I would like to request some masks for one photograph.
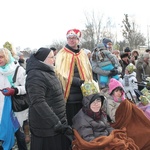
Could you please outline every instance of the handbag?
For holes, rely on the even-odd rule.
[[[22,95],[17,95],[11,96],[12,102],[12,108],[14,112],[19,112],[24,110],[28,108],[29,107],[28,100],[28,95],[26,94]],[[14,74],[13,79],[13,83],[17,82],[16,81],[16,78],[18,70],[20,66],[17,66],[17,67]]]

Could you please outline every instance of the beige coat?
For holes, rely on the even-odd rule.
[[[103,108],[103,110],[111,120],[113,122],[115,122],[115,115],[116,111],[120,104],[120,102],[116,102],[114,101],[112,96],[108,94],[108,88],[106,88],[102,90],[101,93],[103,95],[107,98],[106,99],[104,102],[102,110]]]

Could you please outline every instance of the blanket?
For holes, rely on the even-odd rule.
[[[116,122],[112,124],[112,127],[117,128],[121,128],[125,127],[127,130],[127,135],[134,140],[136,145],[141,149],[139,150],[150,150],[150,121],[146,116],[143,111],[136,106],[136,105],[131,102],[127,100],[126,100],[122,102],[116,111],[115,118],[116,118]]]
[[[145,104],[144,106],[141,102],[137,104],[138,108],[139,108],[144,112],[148,119],[150,119],[150,103],[145,106]]]
[[[88,142],[81,138],[81,137],[78,132],[74,129],[75,140],[72,143],[72,150],[140,150],[138,146],[136,145],[132,139],[128,137],[126,132],[126,128],[122,128],[124,129],[117,129],[113,130],[109,136],[103,136],[95,138],[93,141]]]

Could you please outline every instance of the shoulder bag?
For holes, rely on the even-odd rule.
[[[28,102],[28,95],[26,94],[22,95],[15,95],[11,97],[12,99],[12,108],[14,112],[19,112],[24,110],[28,108],[29,107]],[[17,82],[16,81],[16,78],[18,70],[20,66],[17,66],[17,67],[14,74],[13,79],[13,83]]]

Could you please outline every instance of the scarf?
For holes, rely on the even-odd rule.
[[[122,96],[119,98],[118,98],[113,95],[113,98],[115,102],[121,102],[125,100],[125,96],[124,92],[122,92]]]
[[[89,108],[83,107],[82,110],[83,112],[94,120],[97,121],[99,121],[101,117],[101,110],[98,112],[94,112]]]
[[[0,74],[1,74],[7,77],[8,80],[13,87],[13,82],[12,81],[13,75],[15,71],[15,67],[14,64],[17,63],[13,57],[12,56],[10,52],[9,53],[9,62],[3,66],[0,66]]]

